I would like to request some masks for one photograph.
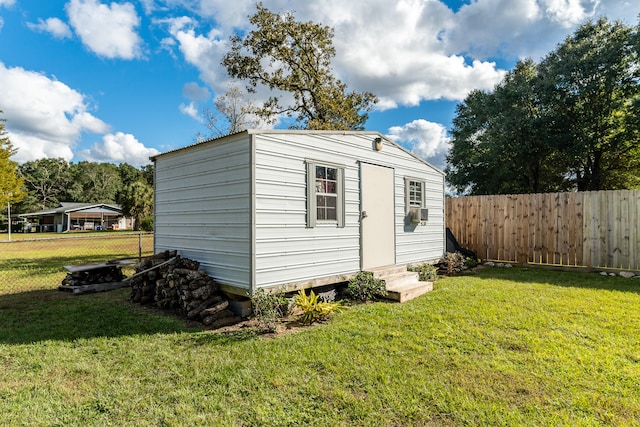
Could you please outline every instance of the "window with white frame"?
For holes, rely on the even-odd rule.
[[[426,182],[422,180],[408,177],[405,177],[405,193],[406,219],[410,224],[422,224],[426,223],[428,216],[428,211],[425,207],[425,194]]]
[[[408,200],[408,204],[409,208],[422,208],[424,205],[424,182],[408,179],[407,182]]]
[[[307,161],[307,227],[315,227],[317,223],[333,223],[340,227],[344,227],[344,193],[343,189],[344,173],[344,168],[340,166],[312,161]]]

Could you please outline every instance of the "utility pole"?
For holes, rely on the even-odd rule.
[[[7,194],[9,197],[7,201],[8,223],[8,240],[11,241],[11,227],[12,225],[11,218],[10,201],[12,196],[13,198],[13,193],[11,192]]]

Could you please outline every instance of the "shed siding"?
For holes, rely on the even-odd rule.
[[[317,278],[358,272],[360,266],[359,249],[359,201],[358,166],[354,158],[337,152],[332,136],[293,133],[287,134],[266,133],[256,135],[256,194],[255,205],[256,283],[259,288],[311,280]],[[306,180],[306,159],[343,166],[345,171],[345,227],[339,228],[334,224],[318,224],[313,228],[307,228]]]
[[[250,135],[242,134],[223,141],[198,145],[163,155],[156,159],[155,200],[155,251],[178,250],[183,256],[198,260],[206,271],[219,282],[247,290],[251,290],[251,150]]]
[[[396,146],[387,142],[380,153],[372,149],[373,134],[258,133],[256,137],[255,202],[255,220],[256,286],[263,287],[306,281],[315,278],[354,273],[360,270],[360,206],[359,161],[395,168],[395,203],[396,263],[405,264],[437,259],[444,253],[444,214],[443,175]],[[319,224],[314,228],[306,228],[306,160],[342,165],[345,171],[345,225],[342,229],[332,224]],[[405,197],[404,176],[420,178],[426,182],[426,206],[429,210],[428,225],[405,228]]]
[[[177,249],[185,256],[198,260],[210,275],[222,283],[249,291],[262,287],[271,287],[357,273],[361,268],[360,247],[360,162],[394,168],[395,263],[400,265],[438,259],[444,252],[444,212],[443,174],[392,143],[385,140],[382,152],[374,151],[372,141],[378,134],[371,132],[333,132],[249,131],[217,140],[156,156],[156,180],[155,241],[156,251]],[[307,227],[307,161],[341,166],[344,170],[345,227],[319,222],[312,228]],[[405,226],[405,177],[418,178],[426,183],[426,207],[430,210],[427,225]]]

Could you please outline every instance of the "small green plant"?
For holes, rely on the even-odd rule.
[[[318,294],[317,296],[312,289],[307,297],[305,290],[301,290],[294,296],[294,304],[302,311],[302,315],[301,319],[303,324],[310,324],[316,321],[323,320],[333,313],[337,311],[341,306],[339,302],[325,302],[320,300]]]
[[[383,297],[387,295],[386,284],[384,280],[376,278],[372,272],[365,271],[361,271],[349,281],[347,288],[347,295],[351,299],[363,302],[374,300],[379,297]]]
[[[254,318],[265,328],[269,331],[274,331],[279,320],[286,316],[289,312],[290,301],[285,296],[284,290],[270,291],[266,291],[260,287],[251,297],[252,307]]]
[[[420,281],[433,281],[437,280],[438,276],[437,277],[438,268],[433,264],[427,263],[420,264],[407,267],[409,271],[418,272]]]
[[[468,268],[473,268],[477,266],[479,264],[479,260],[477,258],[467,257],[465,259],[465,267]]]

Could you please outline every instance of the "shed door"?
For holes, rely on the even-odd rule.
[[[363,270],[395,264],[394,201],[394,169],[362,163],[360,172],[361,180],[361,262]]]

